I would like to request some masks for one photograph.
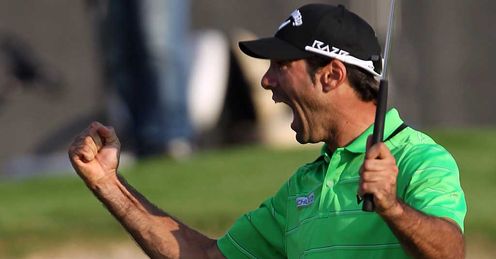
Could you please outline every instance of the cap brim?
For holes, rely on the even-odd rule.
[[[243,53],[255,58],[265,59],[282,60],[289,60],[305,58],[312,56],[313,54],[304,50],[299,49],[288,43],[282,40],[275,37],[265,38],[249,41],[243,41],[239,42],[239,46]]]

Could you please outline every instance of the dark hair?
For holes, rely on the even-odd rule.
[[[375,101],[378,93],[379,83],[372,74],[361,68],[354,65],[351,65],[343,62],[347,70],[347,76],[351,86],[356,92],[359,96],[362,101]],[[325,66],[331,62],[332,58],[327,57],[319,55],[316,55],[305,59],[307,63],[308,67],[307,71],[313,83],[315,83],[315,73],[321,68]]]

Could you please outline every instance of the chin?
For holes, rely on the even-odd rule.
[[[322,140],[314,139],[310,136],[299,133],[298,134],[297,132],[295,137],[297,142],[301,144],[314,144],[322,142]]]
[[[300,133],[296,133],[296,136],[295,137],[297,142],[301,144],[304,144],[311,143],[309,137],[304,135]]]
[[[295,136],[296,141],[301,144],[305,144],[306,143],[304,139],[303,138],[300,133],[296,132],[294,133],[296,133]]]
[[[308,143],[304,140],[300,139],[297,137],[296,136],[296,141],[301,144],[306,144]]]

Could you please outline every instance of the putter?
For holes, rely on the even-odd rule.
[[[390,5],[390,11],[388,21],[388,25],[385,44],[383,69],[379,86],[378,94],[376,104],[377,102],[373,134],[372,139],[372,145],[383,141],[384,130],[385,116],[387,107],[388,87],[387,70],[388,72],[388,63],[391,41],[392,30],[394,21],[394,14],[395,0],[391,0]],[[375,210],[375,206],[372,194],[365,194],[364,197],[362,208],[363,211],[371,212]]]

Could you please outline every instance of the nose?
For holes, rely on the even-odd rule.
[[[261,80],[261,84],[264,89],[269,90],[275,87],[276,83],[275,79],[271,72],[270,73],[271,69],[269,68],[265,73],[262,78]]]

